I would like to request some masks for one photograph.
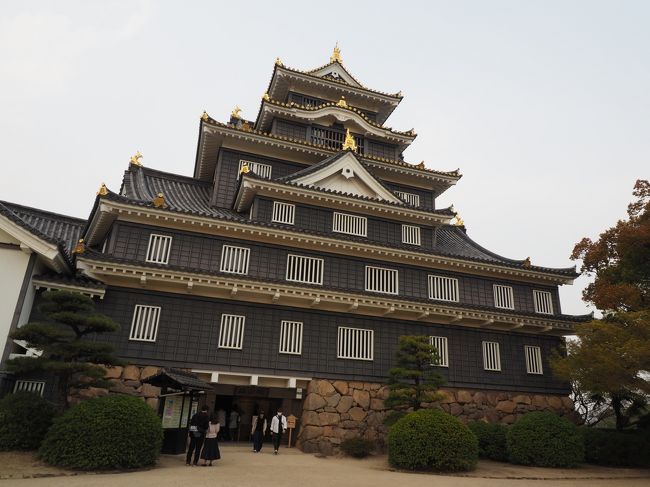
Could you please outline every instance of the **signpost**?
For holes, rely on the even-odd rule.
[[[293,415],[289,415],[287,418],[287,428],[289,429],[288,448],[291,448],[292,432],[294,428],[295,430],[297,417]]]

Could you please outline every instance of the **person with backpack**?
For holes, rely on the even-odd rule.
[[[194,453],[193,461],[193,465],[197,466],[205,438],[205,435],[209,427],[208,405],[201,406],[201,411],[194,414],[190,421],[189,433],[190,441],[186,457],[186,465],[191,467],[192,453]]]
[[[286,417],[282,415],[281,408],[279,408],[276,415],[272,418],[270,429],[272,433],[273,437],[274,454],[277,456],[282,435],[286,431],[287,427],[287,422]]]

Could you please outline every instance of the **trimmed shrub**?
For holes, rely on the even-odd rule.
[[[506,436],[507,434],[507,426],[496,423],[489,423],[482,421],[473,421],[467,425],[476,436],[478,440],[479,450],[479,457],[499,461],[508,461],[508,453]]]
[[[392,411],[386,415],[383,421],[384,426],[388,427],[389,428],[395,424],[400,418],[404,417],[407,413],[406,411]]]
[[[585,452],[585,459],[587,463],[610,466],[645,467],[650,467],[650,438],[638,431],[630,431],[622,432],[611,430],[592,428],[583,428],[582,433],[584,438]]]
[[[525,415],[507,430],[507,444],[510,462],[518,464],[542,466],[543,467],[574,467],[584,461],[584,442],[579,430],[575,425],[568,420],[550,412],[533,412]]]
[[[55,408],[38,394],[27,392],[18,392],[14,394],[7,394],[0,402],[0,450],[33,450],[38,449],[52,423],[55,413]]]
[[[398,468],[413,470],[465,471],[475,468],[478,458],[478,441],[476,437],[466,426],[453,416],[442,411],[426,409],[410,413],[398,420],[391,428],[388,435],[388,460],[391,465]]]
[[[374,449],[374,443],[370,440],[358,437],[354,437],[345,440],[341,442],[340,447],[343,452],[347,455],[357,458],[364,458],[368,456]]]
[[[154,464],[160,452],[163,435],[161,421],[153,409],[140,399],[132,396],[111,395],[85,401],[71,408],[55,420],[39,450],[40,457],[50,464],[68,468],[87,470],[137,468]]]

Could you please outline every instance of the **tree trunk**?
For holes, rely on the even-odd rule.
[[[616,421],[616,430],[621,431],[623,428],[623,418],[624,420],[622,409],[622,398],[616,394],[612,394],[612,408],[614,412]]]

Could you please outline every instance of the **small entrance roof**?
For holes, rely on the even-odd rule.
[[[164,387],[171,389],[182,391],[205,391],[213,389],[212,385],[198,378],[195,374],[177,369],[162,369],[160,372],[141,381],[157,387]]]

